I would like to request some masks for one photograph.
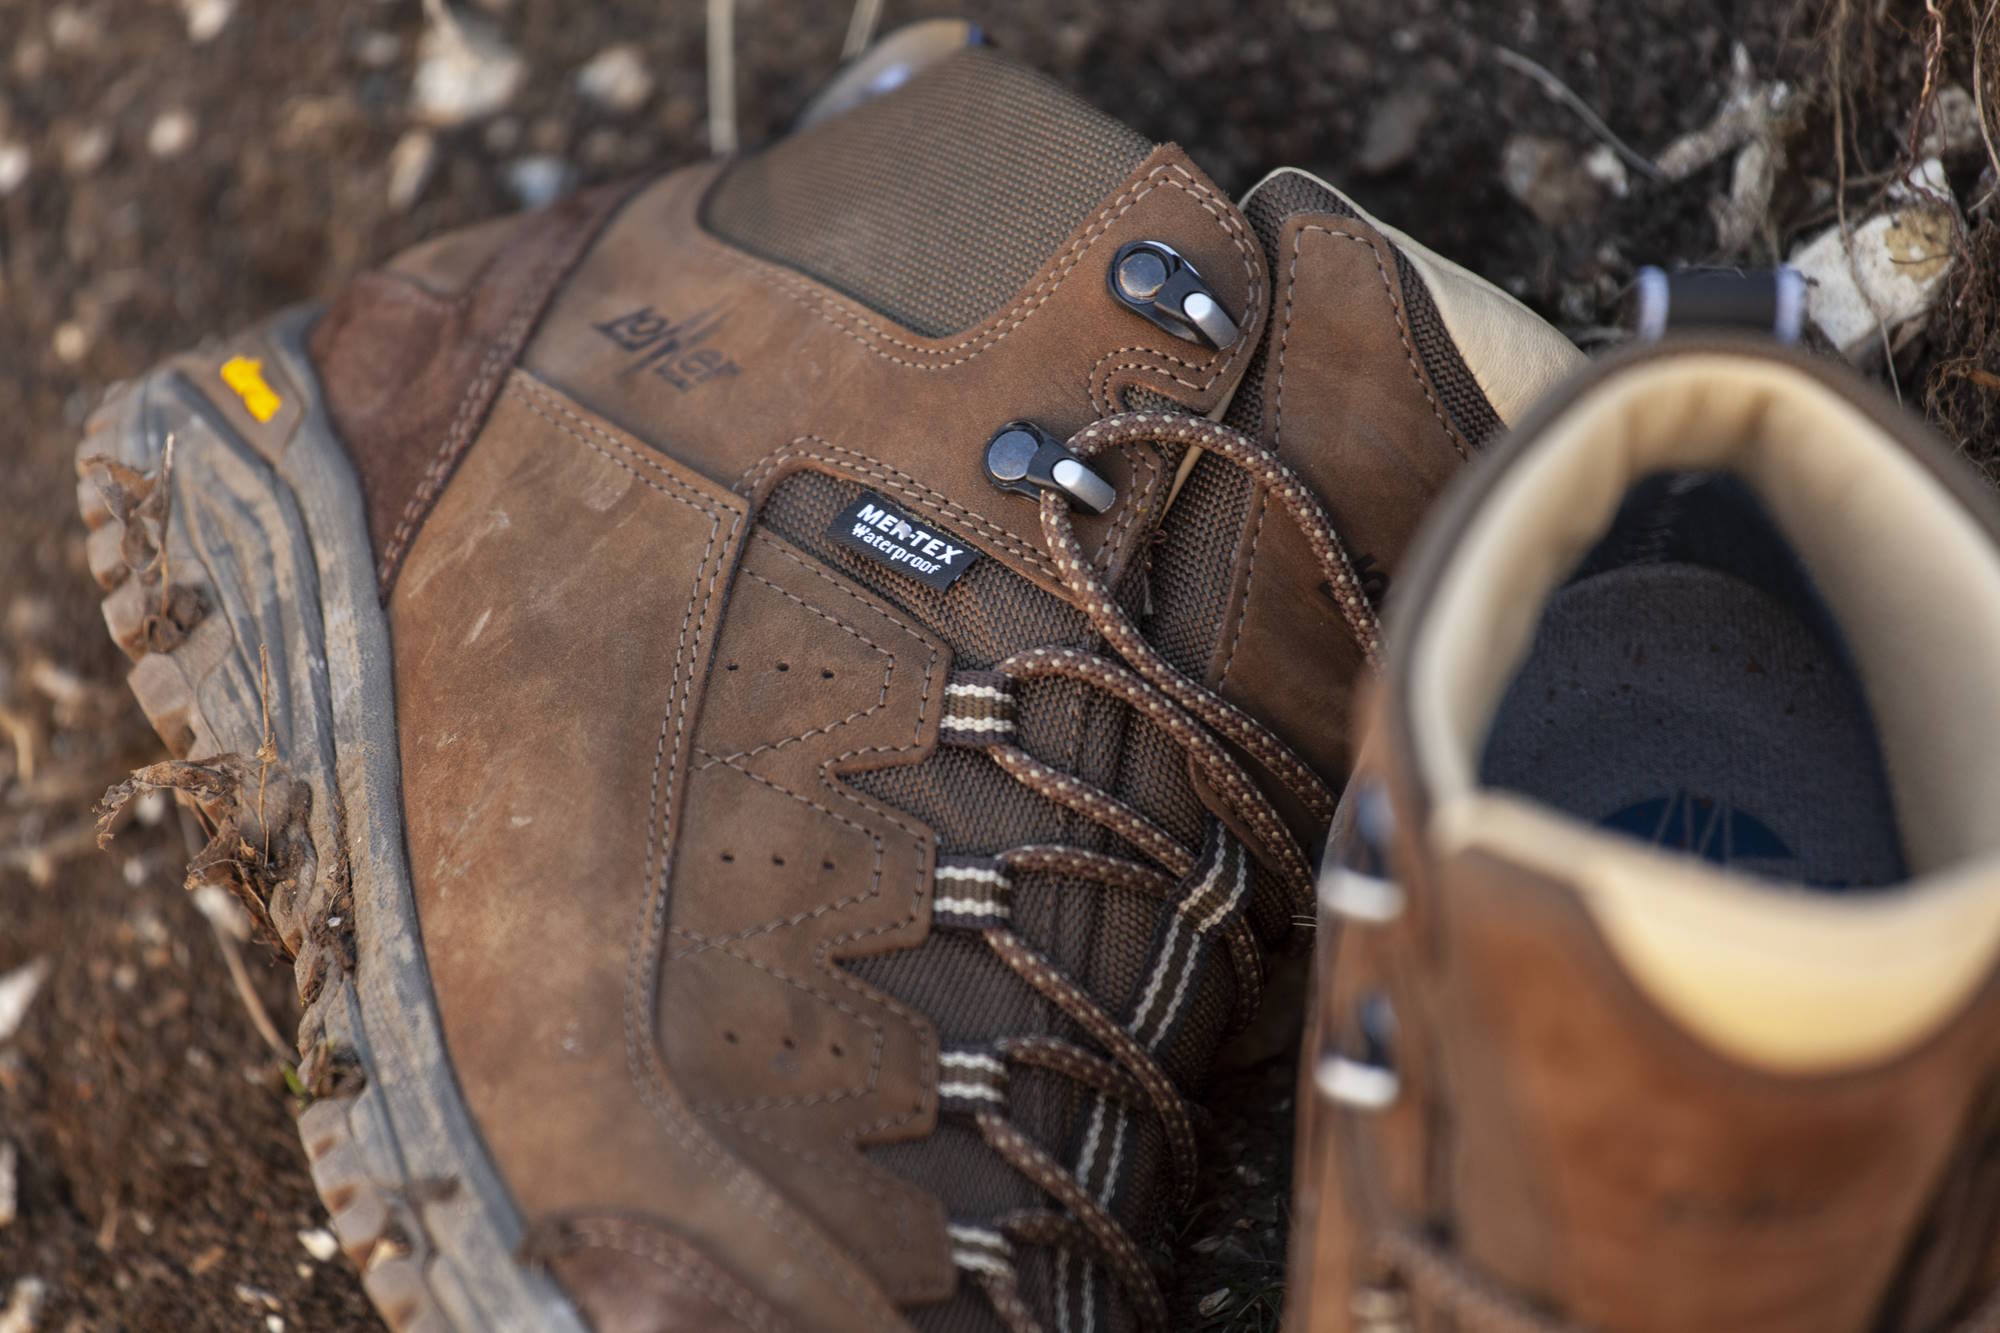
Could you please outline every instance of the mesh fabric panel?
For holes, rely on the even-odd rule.
[[[913,77],[907,85],[742,159],[727,169],[703,207],[704,225],[745,250],[801,270],[922,335],[942,336],[966,330],[1001,308],[1151,151],[1151,143],[1035,73],[975,47],[954,55]]]
[[[1153,615],[1146,626],[1148,637],[1173,667],[1196,679],[1205,679],[1227,601],[1232,566],[1247,516],[1254,486],[1246,472],[1220,459],[1207,455],[1197,460],[1161,527],[1162,537],[1152,556]]]
[[[856,483],[808,470],[781,480],[759,513],[760,523],[902,610],[951,646],[958,667],[982,667],[1024,648],[1058,643],[1102,651],[1087,621],[1072,608],[988,558],[943,592],[859,556],[824,535],[836,514],[863,491]],[[1045,763],[1116,795],[1191,848],[1199,846],[1208,814],[1192,788],[1186,757],[1159,729],[1101,693],[1058,678],[1018,683],[1018,744]],[[977,750],[941,746],[923,761],[846,775],[846,784],[931,826],[943,853],[988,854],[1031,843],[1056,842],[1145,860],[1105,828],[1038,797]],[[977,938],[938,930],[917,947],[844,963],[856,976],[931,1017],[944,1041],[983,1041],[1004,1034],[1046,1034],[1089,1045],[1072,1020],[1037,996]],[[1120,1016],[1140,984],[1164,905],[1142,894],[1067,877],[1025,873],[1014,884],[1014,929]],[[951,1216],[981,1218],[1043,1201],[966,1126],[947,1119],[927,1138],[870,1150],[873,1159],[942,1199]],[[1201,512],[1215,488],[1205,485],[1175,506],[1175,523],[1208,558],[1189,562],[1169,546],[1160,550],[1173,581],[1152,580],[1153,605],[1179,619],[1182,598],[1220,606],[1208,592],[1182,591],[1181,577],[1223,583],[1235,538],[1218,530],[1241,521],[1240,508],[1221,514]],[[1093,1097],[1072,1080],[1018,1068],[1010,1085],[1009,1117],[1053,1154],[1072,1154]],[[1179,1035],[1161,1061],[1183,1088],[1198,1090],[1233,1009],[1235,984],[1226,960],[1215,958],[1195,990]],[[1119,1213],[1142,1239],[1159,1234],[1164,1140],[1143,1112],[1128,1129],[1135,1151]],[[983,1297],[964,1284],[953,1301],[911,1314],[926,1333],[971,1333],[998,1327]],[[1136,562],[1117,595],[1128,606],[1142,605],[1147,593],[1145,562]],[[1023,1254],[1022,1280],[1039,1291],[1049,1279],[1046,1260]],[[1197,645],[1202,629],[1176,631],[1204,661],[1211,648]]]

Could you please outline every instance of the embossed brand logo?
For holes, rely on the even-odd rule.
[[[933,588],[945,589],[978,559],[978,554],[959,539],[924,526],[874,494],[865,493],[835,516],[827,534],[842,545],[889,567],[910,574]]]
[[[737,375],[740,367],[719,348],[707,342],[721,328],[724,312],[715,306],[678,321],[644,306],[593,328],[635,358],[625,373],[647,372],[684,392],[710,380]]]

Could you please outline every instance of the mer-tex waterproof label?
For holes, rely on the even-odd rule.
[[[948,587],[978,559],[978,554],[961,539],[925,526],[873,493],[865,493],[837,514],[827,533],[838,542],[890,568],[906,572],[938,590]]]

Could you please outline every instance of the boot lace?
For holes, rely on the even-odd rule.
[[[1039,513],[1046,547],[1071,597],[1115,657],[1069,647],[1038,647],[1014,654],[986,671],[956,671],[947,685],[941,742],[978,749],[1029,790],[1101,826],[1141,854],[1142,861],[1056,844],[1015,847],[990,857],[940,857],[933,927],[976,933],[1010,970],[1078,1025],[1098,1051],[1052,1036],[1015,1037],[941,1052],[940,1110],[970,1117],[985,1142],[1052,1204],[950,1225],[954,1262],[982,1287],[1010,1333],[1037,1333],[1043,1326],[1023,1297],[1013,1254],[1017,1245],[1052,1246],[1101,1265],[1148,1331],[1167,1328],[1165,1300],[1138,1244],[1107,1206],[1114,1164],[1105,1133],[1088,1135],[1078,1163],[1059,1162],[1008,1119],[1007,1075],[1014,1066],[1061,1073],[1095,1093],[1094,1117],[1149,1113],[1164,1133],[1173,1198],[1184,1205],[1195,1182],[1195,1129],[1190,1106],[1159,1061],[1201,961],[1218,946],[1235,972],[1238,1022],[1255,1012],[1263,983],[1262,949],[1245,916],[1253,876],[1275,876],[1297,920],[1311,920],[1314,878],[1306,853],[1237,754],[1246,755],[1321,825],[1332,820],[1337,796],[1289,746],[1255,718],[1170,665],[1127,615],[1083,551],[1064,499],[1044,492]],[[1228,820],[1211,820],[1201,847],[1189,847],[1132,806],[1031,756],[1015,742],[1014,694],[1017,683],[1048,677],[1075,681],[1127,705],[1168,735],[1226,809]],[[1010,894],[1015,875],[1049,872],[1146,895],[1170,906],[1169,925],[1154,948],[1131,1012],[1122,1020],[1011,927]],[[1321,568],[1326,587],[1372,668],[1380,658],[1379,626],[1363,584],[1318,499],[1270,450],[1241,433],[1202,417],[1135,411],[1103,419],[1074,434],[1066,446],[1080,460],[1129,443],[1175,444],[1205,451],[1250,475],[1297,523]]]

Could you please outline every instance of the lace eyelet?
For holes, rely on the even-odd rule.
[[[1345,919],[1372,925],[1388,924],[1401,916],[1406,902],[1402,889],[1394,881],[1336,865],[1322,872],[1318,893],[1318,902],[1322,911]]]
[[[1398,1287],[1376,1284],[1356,1289],[1350,1299],[1349,1310],[1354,1319],[1356,1333],[1409,1333],[1414,1327],[1410,1302],[1406,1293]]]
[[[1393,1004],[1385,992],[1374,991],[1363,996],[1356,1010],[1356,1023],[1365,1053],[1358,1059],[1337,1052],[1323,1056],[1315,1066],[1315,1082],[1321,1092],[1335,1103],[1357,1110],[1379,1112],[1393,1105],[1400,1094],[1400,1078],[1392,1064],[1397,1025]]]

